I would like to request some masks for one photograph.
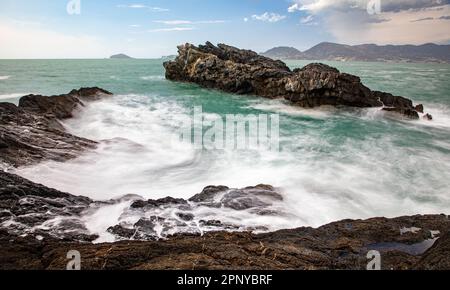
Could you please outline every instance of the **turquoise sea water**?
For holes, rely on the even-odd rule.
[[[271,229],[288,228],[306,225],[316,226],[339,219],[426,213],[450,213],[450,66],[435,64],[406,64],[339,62],[327,62],[342,71],[360,76],[368,87],[407,97],[425,105],[426,111],[434,116],[434,121],[409,121],[385,115],[378,109],[337,109],[329,108],[305,109],[292,107],[281,101],[233,95],[200,88],[195,85],[169,82],[164,79],[164,71],[161,60],[0,60],[0,101],[17,102],[17,97],[30,93],[36,93],[48,95],[66,93],[75,88],[90,86],[98,86],[115,93],[115,97],[88,105],[77,117],[64,123],[70,132],[97,140],[117,140],[104,143],[96,150],[67,163],[48,162],[15,171],[28,178],[62,190],[99,199],[107,199],[130,193],[139,194],[149,199],[168,196],[189,197],[208,185],[226,185],[232,187],[241,187],[265,183],[280,187],[286,199],[280,206],[287,215],[275,218],[255,216],[245,212],[231,215],[228,219],[240,219],[243,224],[267,226]],[[269,151],[197,150],[186,144],[170,144],[177,123],[190,117],[193,107],[200,105],[210,118],[215,118],[229,114],[280,114],[280,152]],[[292,68],[304,66],[305,61],[288,61]]]

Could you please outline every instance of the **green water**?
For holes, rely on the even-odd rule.
[[[359,218],[424,213],[450,213],[450,66],[435,64],[403,64],[348,62],[326,62],[344,72],[358,75],[368,87],[407,97],[425,105],[426,111],[434,115],[434,121],[408,121],[385,115],[377,109],[343,109],[321,108],[309,110],[292,107],[280,101],[267,100],[255,97],[236,96],[200,88],[195,85],[168,82],[165,78],[161,60],[0,60],[0,100],[17,102],[17,97],[28,93],[51,94],[66,93],[77,87],[98,86],[116,93],[115,98],[90,105],[79,117],[66,123],[71,132],[93,139],[100,140],[122,137],[145,146],[147,150],[142,154],[122,145],[112,148],[103,147],[76,160],[62,164],[50,162],[29,168],[19,169],[19,174],[62,190],[102,199],[128,193],[134,193],[154,198],[168,195],[189,197],[208,185],[246,186],[267,183],[281,188],[285,195],[284,209],[291,214],[288,218],[269,221],[249,216],[241,216],[243,224],[271,224],[274,229],[304,225],[317,225],[343,218]],[[280,114],[281,152],[252,151],[208,150],[199,151],[184,145],[171,149],[166,143],[172,129],[172,123],[188,117],[193,107],[201,105],[204,112],[213,116],[229,114]],[[289,61],[289,65],[293,68],[308,64],[303,61]]]

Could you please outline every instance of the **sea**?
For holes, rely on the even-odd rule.
[[[139,195],[146,199],[154,199],[166,197],[188,198],[200,192],[208,185],[225,185],[231,188],[239,188],[261,184],[274,185],[284,198],[278,206],[287,214],[278,216],[261,216],[245,211],[232,211],[225,209],[212,209],[198,214],[203,218],[226,220],[246,226],[263,226],[270,230],[322,225],[342,219],[361,219],[380,216],[389,217],[420,214],[450,214],[450,64],[381,63],[359,62],[324,62],[342,71],[359,76],[369,88],[407,97],[425,106],[425,111],[433,116],[433,121],[409,120],[382,112],[380,108],[360,109],[323,107],[308,109],[292,106],[282,100],[273,100],[252,96],[235,95],[202,88],[194,84],[170,82],[164,78],[163,60],[118,59],[95,60],[0,60],[0,101],[17,103],[21,96],[29,94],[53,95],[66,93],[76,88],[97,86],[112,92],[114,96],[90,103],[73,118],[62,122],[68,131],[76,135],[99,141],[99,147],[65,163],[49,161],[11,171],[31,180],[62,191],[87,196],[96,200],[109,200],[129,194]],[[191,118],[195,107],[201,107],[205,117],[213,119],[233,115],[279,115],[279,150],[263,148],[237,150],[233,148],[214,149],[198,148],[185,141],[173,142],[180,124]],[[127,205],[122,203],[99,211],[86,218],[90,231],[100,233],[120,221],[120,214]],[[303,67],[308,61],[286,61],[291,68]]]

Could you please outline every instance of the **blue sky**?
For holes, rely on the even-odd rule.
[[[136,57],[157,57],[176,53],[176,45],[187,42],[198,44],[208,40],[214,43],[221,42],[262,52],[275,46],[291,46],[304,50],[324,40],[350,44],[369,43],[417,44],[429,42],[450,43],[450,1],[444,0],[134,0],[79,0],[81,4],[80,14],[69,14],[66,7],[71,0],[0,0],[0,58],[103,58],[115,53],[126,53]],[[369,1],[380,1],[381,10],[371,14],[366,8]]]

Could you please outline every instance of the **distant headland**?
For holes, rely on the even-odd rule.
[[[293,47],[275,47],[261,54],[270,58],[282,59],[309,60],[355,61],[393,62],[407,62],[430,63],[450,63],[450,45],[439,45],[430,43],[421,45],[389,45],[381,46],[373,44],[354,45],[354,46],[327,42],[323,42],[303,52]]]
[[[109,58],[112,59],[133,59],[133,57],[131,57],[125,54],[117,54],[113,55]]]

